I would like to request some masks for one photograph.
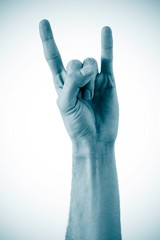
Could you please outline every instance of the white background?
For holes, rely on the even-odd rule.
[[[60,240],[64,238],[69,206],[69,202],[71,175],[71,144],[62,122],[56,103],[56,93],[53,86],[51,73],[44,59],[38,28],[39,21],[44,18],[49,19],[52,25],[56,41],[59,48],[65,65],[69,60],[77,58],[82,61],[87,57],[95,57],[99,63],[100,57],[100,33],[103,26],[108,25],[112,28],[114,40],[114,70],[116,78],[120,107],[120,120],[119,133],[116,144],[116,154],[121,200],[122,232],[124,240],[160,240],[159,224],[160,220],[160,151],[159,147],[160,125],[160,75],[159,71],[160,67],[159,61],[160,51],[160,4],[159,0],[123,1],[89,1],[85,0],[77,1],[48,0],[40,1],[10,1],[0,1],[0,150],[0,240]]]

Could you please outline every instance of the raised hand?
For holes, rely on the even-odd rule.
[[[42,40],[45,57],[49,65],[52,72],[55,86],[58,96],[57,103],[61,112],[66,128],[70,136],[73,141],[84,139],[91,141],[95,140],[95,141],[107,143],[114,143],[117,134],[118,124],[118,104],[112,65],[113,55],[112,51],[113,47],[113,43],[111,29],[105,26],[102,30],[101,43],[102,47],[101,52],[101,71],[99,74],[98,71],[96,60],[91,58],[85,59],[83,63],[77,60],[73,60],[68,63],[66,70],[63,65],[62,60],[54,39],[50,25],[47,19],[40,22],[40,35]]]
[[[71,199],[68,225],[65,239],[74,239],[78,240],[85,239],[100,240],[98,239],[109,240],[121,240],[121,235],[120,212],[118,183],[116,169],[114,150],[114,143],[117,135],[119,110],[112,65],[113,57],[112,51],[113,47],[112,33],[109,27],[102,28],[101,45],[101,71],[99,74],[96,60],[92,58],[87,58],[82,63],[78,60],[73,60],[69,62],[65,71],[60,54],[55,43],[50,25],[47,20],[40,21],[40,33],[43,45],[45,57],[52,71],[54,82],[58,95],[58,100],[57,102],[67,130],[71,138],[73,145],[73,167],[72,176]]]

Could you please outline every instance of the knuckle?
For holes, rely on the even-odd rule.
[[[94,70],[96,76],[98,71],[98,66],[97,61],[93,58],[86,58],[83,63],[85,66],[91,66]]]
[[[97,64],[97,61],[93,58],[86,58],[83,63],[87,65],[91,65],[94,64],[92,65]]]
[[[82,64],[79,60],[75,59],[70,61],[69,61],[67,65],[67,71],[71,71],[76,69],[80,69],[82,66]]]

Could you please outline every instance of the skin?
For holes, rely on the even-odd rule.
[[[66,239],[81,240],[79,239],[88,240],[117,240],[121,239],[119,199],[119,193],[114,151],[114,146],[117,135],[119,113],[117,96],[114,76],[113,71],[113,45],[112,32],[109,27],[103,27],[101,34],[101,70],[99,74],[96,60],[92,58],[87,58],[82,63],[78,60],[74,60],[70,61],[65,69],[58,49],[55,42],[51,28],[48,20],[42,20],[39,26],[41,39],[43,44],[44,54],[52,72],[55,86],[58,96],[57,104],[60,110],[64,123],[72,142],[73,158],[73,162],[72,185],[70,211],[68,225],[66,235]]]

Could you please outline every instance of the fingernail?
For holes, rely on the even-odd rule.
[[[87,67],[83,67],[80,71],[82,75],[86,77],[92,74],[93,74],[93,70],[91,66],[85,66]]]
[[[85,90],[83,94],[83,98],[86,100],[90,100],[92,98],[92,94],[90,90]]]
[[[45,41],[49,39],[53,38],[53,36],[50,24],[48,20],[44,19],[39,23],[40,34],[42,41]]]

